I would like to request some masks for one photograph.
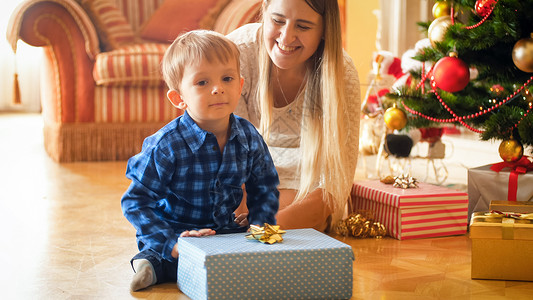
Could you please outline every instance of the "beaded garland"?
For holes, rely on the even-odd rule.
[[[435,89],[431,91],[435,94],[441,104],[454,118],[440,119],[428,116],[421,113],[412,109],[406,105],[402,99],[401,103],[408,112],[426,119],[434,122],[443,123],[449,123],[458,122],[468,129],[474,132],[479,133],[483,133],[483,131],[474,128],[465,123],[463,120],[475,118],[484,115],[505,104],[510,101],[515,97],[530,84],[533,79],[532,75],[521,87],[516,90],[502,101],[496,103],[497,99],[491,99],[493,100],[488,102],[494,102],[494,105],[479,112],[464,116],[459,116],[452,110],[449,107],[443,100],[438,93],[439,92]],[[531,105],[530,107],[519,121],[514,126],[515,129],[518,125],[529,113],[531,109]]]

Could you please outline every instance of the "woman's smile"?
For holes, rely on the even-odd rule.
[[[284,45],[278,41],[277,44],[278,48],[284,52],[293,52],[299,48],[300,47],[296,47]]]

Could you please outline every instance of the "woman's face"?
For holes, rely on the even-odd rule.
[[[281,69],[291,69],[305,66],[305,62],[315,53],[322,39],[324,31],[324,25],[322,16],[316,12],[303,0],[271,0],[265,9],[264,14],[264,41],[269,55],[274,64]]]

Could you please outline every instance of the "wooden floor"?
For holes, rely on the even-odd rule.
[[[161,285],[136,293],[129,293],[129,283],[133,273],[129,265],[130,258],[137,253],[134,230],[121,213],[120,198],[129,183],[124,176],[126,162],[113,162],[56,164],[47,157],[42,146],[42,119],[37,114],[0,114],[0,189],[0,224],[5,232],[1,235],[0,260],[0,299],[187,299],[174,284]],[[390,239],[366,239],[338,238],[352,246],[355,255],[353,289],[353,299],[533,299],[533,282],[470,280],[470,242],[467,236],[450,237],[405,241]]]

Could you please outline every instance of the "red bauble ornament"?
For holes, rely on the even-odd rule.
[[[465,88],[469,82],[470,76],[468,67],[465,62],[458,58],[453,56],[445,57],[441,59],[435,64],[432,77],[436,87],[448,92],[456,92],[461,90]]]
[[[481,17],[484,17],[490,13],[492,9],[495,5],[496,4],[496,0],[477,0],[475,4],[475,10],[477,15]]]

